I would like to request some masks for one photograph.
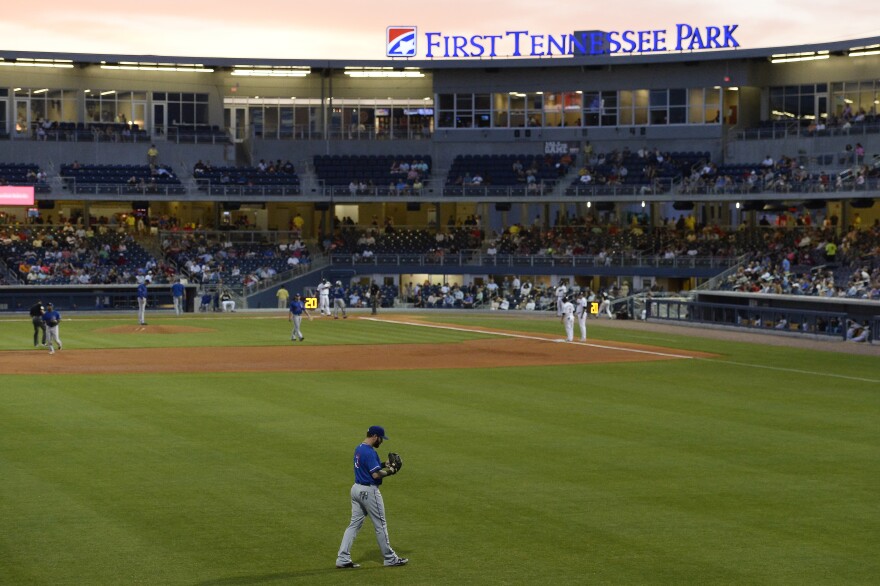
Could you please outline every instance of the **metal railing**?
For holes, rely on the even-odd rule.
[[[716,256],[684,256],[668,259],[660,255],[624,254],[568,256],[520,255],[491,255],[475,250],[468,250],[455,253],[376,253],[368,257],[355,253],[337,253],[329,255],[331,264],[341,266],[371,266],[387,265],[448,266],[452,267],[471,266],[495,267],[576,268],[624,267],[637,268],[700,269],[725,269],[738,263],[740,257]]]

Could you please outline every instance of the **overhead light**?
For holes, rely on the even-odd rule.
[[[31,93],[36,94],[40,94],[45,93],[49,91],[48,88],[42,88],[44,89],[35,90]]]
[[[587,208],[591,208],[591,202],[589,201],[587,201]]]
[[[108,64],[104,62],[100,65],[101,69],[112,70],[171,72],[206,73],[213,73],[214,69],[205,67],[201,64],[178,64],[172,63],[140,62],[122,61],[115,64]]]
[[[7,61],[0,57],[0,66],[29,67],[54,68],[73,68],[74,66],[72,60],[60,59],[41,59],[19,58],[13,61]]]
[[[643,200],[641,203],[641,207],[644,208],[646,207],[646,202]]]
[[[828,50],[823,50],[821,51],[813,51],[796,53],[778,54],[771,55],[770,62],[774,64],[783,63],[828,59],[830,56]]]
[[[397,69],[390,67],[345,67],[344,74],[354,78],[422,78],[426,75],[417,68],[411,67],[401,69]]]
[[[100,92],[101,97],[102,96],[115,94],[117,92],[114,90],[110,90],[106,91]]]
[[[874,44],[867,46],[850,48],[848,55],[850,57],[860,57],[867,56],[876,55],[880,54],[880,44]]]
[[[735,208],[738,209],[740,209],[741,205],[740,202],[736,202],[735,204]]]
[[[305,66],[290,66],[236,65],[231,73],[234,76],[257,77],[305,77],[311,74],[311,67]]]
[[[737,91],[740,89],[737,87],[729,87],[728,90],[733,91]]]

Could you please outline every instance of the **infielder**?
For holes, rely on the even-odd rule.
[[[585,342],[587,339],[587,327],[588,305],[587,299],[583,290],[578,293],[575,311],[580,333],[580,341]]]
[[[317,287],[317,290],[319,298],[319,312],[322,316],[326,315],[328,318],[331,314],[329,300],[331,285],[325,277]]]
[[[179,278],[173,283],[171,289],[174,310],[176,315],[179,316],[184,310],[184,297],[185,289]]]
[[[562,307],[565,302],[565,298],[567,293],[567,288],[564,282],[560,282],[556,289],[557,307],[557,315],[562,317]]]
[[[47,334],[45,322],[43,320],[43,316],[46,310],[39,299],[30,309],[29,313],[32,321],[34,331],[33,338],[34,347],[36,347],[40,344],[45,347],[47,344]]]
[[[305,307],[301,294],[297,293],[294,297],[294,301],[291,302],[289,308],[289,321],[293,323],[293,329],[291,335],[291,341],[304,341],[304,337],[301,331],[301,327],[302,315],[304,314],[311,320],[312,316]]]
[[[573,342],[574,318],[575,307],[567,296],[563,301],[561,322],[563,323],[565,330],[566,338],[566,342]]]
[[[145,321],[145,312],[147,301],[147,286],[145,282],[143,282],[137,285],[137,293],[138,315],[139,324],[143,326],[147,325]]]
[[[350,491],[352,513],[350,523],[344,533],[336,561],[336,567],[340,569],[361,567],[351,560],[351,546],[368,515],[374,527],[378,544],[383,556],[385,566],[402,566],[408,564],[408,559],[399,557],[392,548],[389,540],[383,500],[379,488],[384,478],[397,473],[403,464],[398,454],[389,453],[389,462],[382,463],[376,451],[387,438],[383,426],[372,426],[367,430],[366,438],[354,451],[354,474],[355,480]]]
[[[342,281],[336,281],[336,282],[331,294],[333,298],[333,313],[334,319],[338,319],[341,311],[343,319],[347,318],[345,307],[345,290],[342,285]]]
[[[55,346],[60,352],[62,345],[59,334],[59,325],[61,321],[61,316],[54,308],[53,303],[47,303],[47,311],[43,314],[42,319],[46,326],[47,336],[47,345],[49,349],[49,354],[55,354]]]

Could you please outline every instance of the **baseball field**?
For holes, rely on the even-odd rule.
[[[137,327],[135,315],[66,315],[60,331],[65,348],[54,355],[32,347],[32,326],[27,316],[0,320],[0,584],[98,585],[427,584],[877,584],[880,563],[880,352],[851,353],[841,341],[822,349],[713,337],[681,328],[623,327],[591,321],[588,343],[560,344],[562,328],[555,317],[451,313],[354,315],[348,319],[304,321],[305,343],[293,343],[282,312],[181,317],[149,315],[149,326]],[[384,425],[389,439],[380,450],[400,452],[405,467],[382,486],[392,546],[410,565],[384,569],[371,526],[366,523],[351,552],[360,569],[335,570],[336,552],[348,521],[353,451],[371,424]]]

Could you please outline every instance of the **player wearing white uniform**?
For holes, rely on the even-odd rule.
[[[319,313],[323,316],[330,317],[331,313],[329,299],[331,286],[327,279],[322,279],[321,283],[317,287],[319,302]]]
[[[587,338],[587,321],[588,309],[587,300],[583,290],[578,294],[575,311],[580,331],[580,341],[585,342]]]
[[[561,321],[564,325],[566,337],[566,342],[573,342],[574,318],[575,307],[568,298],[564,298],[562,308],[562,314]]]
[[[565,299],[567,292],[567,288],[564,283],[560,282],[556,289],[557,307],[557,315],[562,316],[563,314],[562,309]]]

